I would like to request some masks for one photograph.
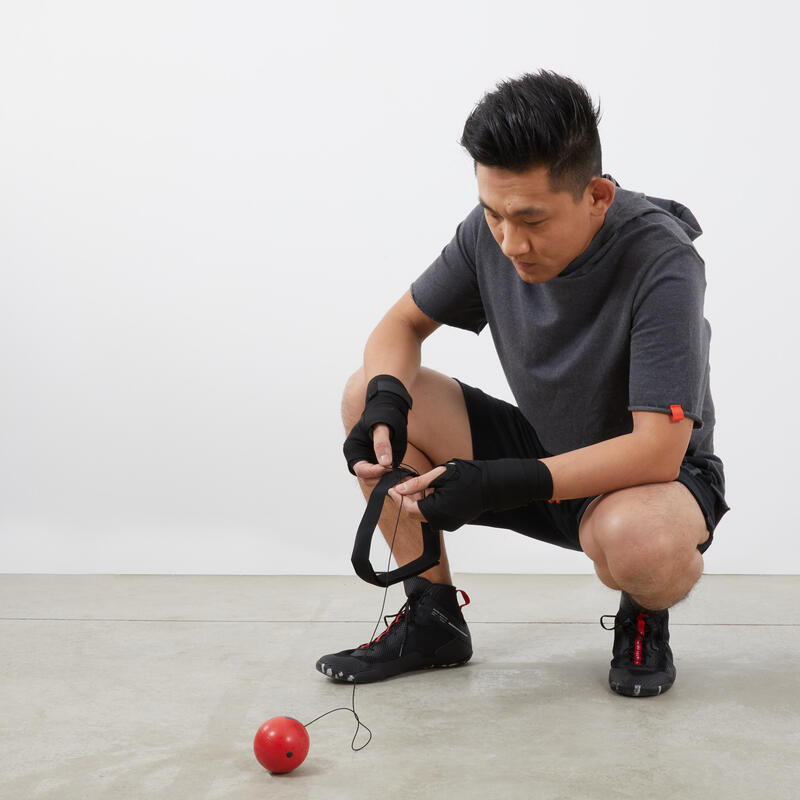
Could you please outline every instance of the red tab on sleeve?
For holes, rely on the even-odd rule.
[[[680,421],[684,419],[684,413],[682,408],[680,404],[670,405],[671,417],[672,421]]]

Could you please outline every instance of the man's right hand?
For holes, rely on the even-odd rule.
[[[388,375],[378,375],[371,380],[367,387],[364,412],[345,440],[343,450],[349,469],[353,474],[366,479],[379,477],[388,469],[401,463],[407,447],[407,419],[412,403],[410,396],[400,380]]]

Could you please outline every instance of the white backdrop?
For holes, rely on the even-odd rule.
[[[477,199],[470,161],[457,144],[465,118],[478,98],[500,79],[545,67],[575,77],[601,102],[604,166],[624,187],[678,200],[691,207],[706,232],[696,243],[708,266],[707,315],[712,325],[712,384],[718,411],[717,447],[727,466],[731,507],[706,558],[708,572],[799,572],[800,528],[796,503],[797,398],[797,74],[796,21],[788,3],[675,2],[656,8],[643,3],[428,2],[74,2],[2,2],[0,66],[0,572],[350,573],[349,552],[363,502],[341,459],[340,393],[373,325],[446,243]],[[468,528],[447,536],[457,571],[589,572],[586,558],[505,532]],[[510,399],[488,336],[441,329],[424,348],[424,363]]]

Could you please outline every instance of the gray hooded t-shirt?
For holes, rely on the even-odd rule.
[[[679,203],[626,190],[618,186],[603,225],[584,252],[554,278],[542,284],[524,283],[493,237],[479,204],[459,226],[453,239],[434,262],[410,287],[416,305],[435,321],[479,333],[488,323],[501,364],[519,409],[534,428],[545,450],[554,455],[632,432],[632,410],[671,413],[676,404],[695,424],[685,462],[692,471],[701,471],[722,499],[725,488],[721,460],[714,455],[713,436],[715,417],[709,382],[710,326],[704,317],[705,265],[691,242],[703,232],[691,211]]]

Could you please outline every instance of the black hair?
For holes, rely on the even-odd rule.
[[[541,70],[537,73],[527,73],[517,78],[500,82],[494,91],[486,94],[473,110],[466,121],[460,143],[467,150],[477,166],[500,167],[517,173],[539,166],[548,166],[551,192],[570,191],[577,203],[592,177],[602,175],[601,145],[597,126],[600,120],[600,107],[594,108],[587,90],[571,79],[551,71]]]

